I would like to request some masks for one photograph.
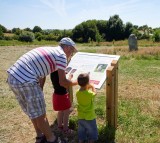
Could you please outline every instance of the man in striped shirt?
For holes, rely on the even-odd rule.
[[[40,47],[32,50],[28,52],[22,56],[7,70],[8,74],[8,83],[11,89],[14,93],[23,111],[28,115],[32,122],[34,126],[37,135],[36,139],[36,143],[44,142],[46,140],[47,143],[55,143],[57,142],[57,138],[51,131],[48,120],[47,120],[45,107],[46,107],[44,98],[43,89],[43,88],[45,81],[46,76],[55,71],[58,71],[59,80],[59,84],[64,87],[68,89],[68,86],[72,86],[77,85],[77,81],[73,81],[66,79],[65,69],[66,69],[68,60],[72,55],[73,53],[77,51],[75,47],[75,43],[70,38],[64,37],[66,38],[62,38],[57,47]]]

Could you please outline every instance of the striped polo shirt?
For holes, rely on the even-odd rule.
[[[29,83],[34,82],[38,82],[38,78],[42,78],[59,69],[65,70],[67,65],[67,60],[66,55],[63,50],[60,46],[57,47],[42,47],[36,48],[28,52],[18,59],[14,65],[10,67],[7,71],[9,73],[22,83],[26,83],[27,82]]]

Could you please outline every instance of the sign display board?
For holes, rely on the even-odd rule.
[[[92,53],[78,52],[72,57],[66,69],[66,75],[68,78],[69,74],[73,74],[73,80],[76,80],[79,74],[84,73],[89,73],[90,77],[90,83],[93,83],[95,87],[95,88],[100,89],[106,79],[106,72],[107,68],[111,65],[112,60],[117,60],[121,57],[119,55],[115,55],[99,54]]]

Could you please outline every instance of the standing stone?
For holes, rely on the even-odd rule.
[[[129,51],[138,50],[137,41],[137,37],[133,34],[131,34],[128,39],[129,49]]]

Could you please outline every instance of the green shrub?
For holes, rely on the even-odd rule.
[[[115,129],[113,127],[109,127],[104,125],[100,126],[98,128],[98,132],[99,136],[98,134],[98,141],[97,139],[96,143],[113,143],[115,139]]]
[[[74,130],[77,130],[78,128],[78,118],[73,116],[71,116],[69,120],[69,127]]]
[[[50,41],[56,41],[57,40],[57,36],[55,36],[55,35],[51,33],[52,34],[49,34],[45,36],[45,40]]]
[[[4,35],[1,27],[0,28],[0,40],[3,40],[4,39]]]
[[[28,42],[33,42],[35,38],[34,34],[32,32],[26,31],[22,31],[22,32],[19,37],[19,41]]]
[[[158,31],[157,29],[154,33],[153,37],[153,41],[158,42],[160,42],[160,28]]]
[[[44,39],[44,36],[41,34],[43,33],[37,32],[35,34],[35,40],[36,38],[39,42],[40,41]]]
[[[4,39],[8,41],[9,40],[13,40],[13,37],[9,36],[4,36]]]
[[[98,106],[95,110],[95,112],[98,118],[104,118],[104,109],[103,109],[99,107]]]

